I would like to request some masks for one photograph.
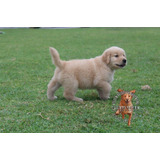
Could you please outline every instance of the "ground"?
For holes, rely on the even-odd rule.
[[[0,29],[6,33],[0,35],[0,121],[0,132],[5,133],[18,132],[22,133],[26,132],[35,133],[45,132],[52,133],[76,132],[83,133],[99,132],[108,133],[124,133],[160,132],[160,103],[159,99],[160,83],[160,51],[159,47],[160,37],[160,28],[83,28],[61,29],[24,29]],[[58,99],[52,102],[48,100],[46,95],[47,85],[53,75],[55,68],[51,61],[49,50],[50,46],[55,47],[59,52],[62,60],[91,58],[102,54],[105,49],[112,46],[118,46],[122,48],[126,51],[128,61],[128,65],[123,69],[116,71],[112,87],[111,95],[109,101],[101,101],[98,97],[97,92],[93,90],[78,90],[77,96],[84,99],[84,103],[72,102],[66,100],[63,96],[63,87],[56,92]],[[127,121],[122,119],[120,116],[116,117],[112,102],[117,93],[118,88],[128,91],[135,89],[139,102],[139,109],[135,110],[133,118],[130,127],[127,126]],[[142,91],[140,87],[144,85],[148,85],[153,89],[148,91]],[[120,97],[116,103],[119,103]],[[134,99],[132,104],[135,104]]]

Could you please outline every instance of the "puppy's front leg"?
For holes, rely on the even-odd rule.
[[[103,81],[101,82],[97,85],[97,89],[99,96],[102,100],[107,100],[109,97],[111,89],[111,85],[107,82]]]

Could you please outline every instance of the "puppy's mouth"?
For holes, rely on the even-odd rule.
[[[127,100],[124,101],[127,103],[129,103],[129,101]]]
[[[122,65],[116,64],[116,66],[123,68],[126,64],[120,64]]]

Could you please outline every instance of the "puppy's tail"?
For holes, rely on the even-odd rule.
[[[60,59],[58,51],[54,48],[51,47],[49,48],[52,59],[52,61],[55,66],[60,68],[61,69],[62,68],[62,64]]]

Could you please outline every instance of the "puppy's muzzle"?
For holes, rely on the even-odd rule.
[[[127,60],[125,59],[122,60],[123,64],[126,64]]]

